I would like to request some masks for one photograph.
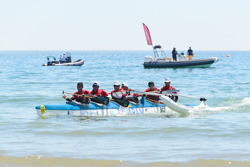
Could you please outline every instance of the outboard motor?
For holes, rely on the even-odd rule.
[[[145,62],[149,62],[153,61],[153,57],[151,56],[145,56]]]

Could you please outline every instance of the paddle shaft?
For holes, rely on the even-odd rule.
[[[62,93],[73,95],[80,96],[84,96],[89,98],[93,98],[98,96],[91,97],[93,96],[82,95],[69,93],[68,92],[64,92]],[[115,99],[110,99],[111,101],[115,101]]]
[[[155,93],[145,92],[137,91],[141,94],[149,95],[160,96],[160,97],[163,96],[168,95],[177,96],[189,98],[197,99],[201,101],[206,101],[206,99],[205,98],[201,98],[190,96],[178,94],[169,94],[171,93],[167,94],[159,94]]]
[[[79,96],[84,97],[82,96],[89,98],[93,98],[98,96],[91,95],[93,96],[84,95],[74,94],[66,92],[63,92],[63,93],[72,95],[77,96]]]
[[[163,104],[165,104],[161,101],[154,100],[152,99],[147,99],[149,98],[145,99],[151,102]]]

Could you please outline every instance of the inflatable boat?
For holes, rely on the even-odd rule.
[[[75,61],[69,62],[62,62],[54,60],[55,61],[48,61],[47,64],[43,64],[43,66],[82,66],[84,64],[84,60],[82,59],[80,59]]]
[[[214,63],[218,62],[220,60],[216,57],[213,57],[205,59],[199,59],[187,60],[187,56],[183,54],[184,53],[178,55],[177,61],[173,61],[173,59],[171,58],[167,58],[163,50],[161,50],[161,46],[160,45],[156,45],[155,47],[154,45],[154,52],[155,58],[154,58],[151,56],[146,56],[143,64],[145,68],[152,68],[156,67],[161,68],[185,68],[189,67],[196,68],[205,68],[209,67]]]
[[[187,56],[183,54],[185,53],[178,54],[178,59],[176,56],[176,60],[175,62],[172,58],[168,58],[160,45],[155,45],[153,48],[154,55],[154,59],[152,56],[146,56],[143,64],[145,68],[185,68],[190,67],[194,68],[195,67],[199,67],[204,68],[209,67],[214,63],[216,63],[219,59],[216,57],[209,58],[205,59],[201,59],[187,60]],[[153,44],[149,30],[147,26],[143,23],[143,26],[145,34],[147,40],[147,44],[153,46]]]
[[[82,59],[77,60],[75,61],[71,61],[71,53],[69,52],[67,52],[63,55],[66,57],[62,58],[64,57],[61,57],[62,60],[57,61],[55,57],[53,56],[47,56],[47,63],[42,65],[45,66],[82,66],[84,64],[84,60]]]

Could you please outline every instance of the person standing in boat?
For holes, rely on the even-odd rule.
[[[156,88],[154,82],[150,81],[149,83],[148,81],[148,85],[149,89],[148,87],[144,92],[150,92],[155,91],[153,92],[158,91],[160,92],[160,89]],[[159,101],[159,96],[149,95],[147,95],[146,98],[147,100],[156,102]]]
[[[95,96],[99,96],[97,97],[101,96],[105,96],[105,97],[109,95],[105,90],[99,89],[99,85],[100,87],[99,82],[96,81],[92,84],[93,90],[89,93]]]
[[[193,51],[190,46],[187,52],[187,53],[189,60],[192,60],[193,56]]]
[[[121,93],[122,89],[120,87],[120,82],[119,81],[115,81],[113,84],[114,89],[115,90],[111,91],[111,95],[112,99],[122,99],[122,91]]]
[[[62,97],[68,101],[76,100],[77,102],[86,103],[84,104],[89,104],[89,98],[85,97],[84,95],[90,94],[91,93],[87,90],[83,90],[84,87],[82,82],[78,82],[77,85],[77,89],[78,91],[73,94],[71,98],[67,98],[67,96],[65,95]],[[81,96],[78,96],[79,95]]]
[[[165,84],[166,85],[161,88],[161,94],[163,91],[172,90],[177,90],[172,86],[170,85],[171,81],[169,78],[166,78],[164,82]],[[177,102],[178,98],[178,96],[171,96],[171,99],[176,102]],[[177,92],[173,92],[176,94],[177,94]]]
[[[128,89],[128,84],[126,83],[122,83],[122,97],[127,100],[132,101],[136,103],[137,103],[139,102],[138,97],[134,94],[132,94],[129,92],[133,90],[129,88]]]
[[[175,47],[174,46],[172,53],[172,57],[173,61],[177,61],[177,54],[178,54]]]

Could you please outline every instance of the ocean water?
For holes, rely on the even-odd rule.
[[[146,55],[153,55],[152,51],[71,51],[73,61],[81,58],[85,60],[85,65],[78,67],[50,67],[42,66],[46,61],[46,56],[54,56],[58,57],[65,51],[0,51],[0,162],[0,166],[250,166],[250,64],[250,51],[195,51],[195,58],[219,57],[220,61],[208,68],[181,68],[176,69],[166,68],[155,68],[145,69],[142,64]],[[142,91],[146,89],[148,81],[154,81],[157,88],[162,88],[165,76],[171,78],[171,85],[180,90],[181,94],[207,98],[207,104],[213,109],[205,113],[196,113],[186,116],[181,116],[177,113],[173,112],[162,115],[126,116],[120,117],[88,117],[54,116],[39,118],[34,107],[43,104],[62,104],[66,102],[62,97],[62,91],[75,93],[77,82],[83,81],[84,89],[91,90],[91,84],[95,81],[99,81],[101,88],[109,92],[113,89],[113,81],[127,82],[130,88]],[[179,98],[180,103],[200,104],[197,100],[185,98]],[[231,57],[226,57],[227,53]]]

